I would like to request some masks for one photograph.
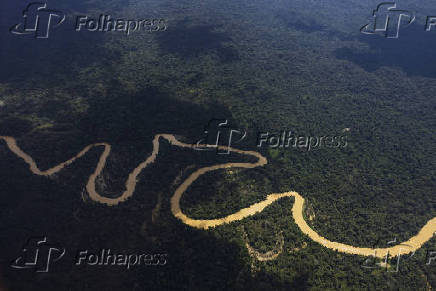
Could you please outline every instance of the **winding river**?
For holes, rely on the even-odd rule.
[[[415,236],[404,242],[388,248],[372,248],[358,247],[328,240],[320,235],[308,225],[303,215],[304,199],[299,193],[295,192],[274,193],[267,195],[266,199],[225,217],[204,220],[191,218],[184,214],[180,207],[180,199],[192,183],[205,173],[226,168],[255,168],[267,164],[267,159],[259,153],[254,151],[248,151],[220,146],[218,148],[245,155],[255,157],[258,161],[251,163],[232,163],[218,164],[198,169],[179,185],[171,198],[171,210],[173,215],[189,226],[200,229],[206,229],[241,220],[260,212],[279,199],[286,197],[293,197],[292,217],[301,231],[314,241],[329,249],[344,253],[363,256],[372,256],[380,258],[384,258],[389,254],[394,256],[412,253],[433,237],[436,230],[436,217],[428,221]],[[129,174],[125,184],[125,191],[117,198],[104,197],[96,191],[96,180],[103,170],[111,150],[111,145],[104,143],[96,143],[87,146],[74,157],[47,170],[40,170],[35,161],[18,146],[15,138],[7,136],[0,136],[0,139],[5,141],[9,150],[28,164],[31,172],[36,175],[49,176],[54,174],[84,155],[94,147],[103,147],[103,151],[99,158],[96,168],[89,178],[86,187],[87,192],[92,200],[109,206],[113,206],[126,200],[133,195],[138,179],[139,174],[150,164],[154,162],[159,152],[160,139],[163,138],[175,146],[186,148],[206,147],[206,145],[187,144],[177,140],[175,136],[170,134],[157,134],[153,140],[153,152]]]

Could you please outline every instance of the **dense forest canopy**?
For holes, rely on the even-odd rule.
[[[22,20],[23,3],[7,0],[0,14],[0,135],[14,136],[22,147],[44,170],[70,158],[90,143],[107,142],[113,147],[97,186],[107,197],[117,197],[123,190],[128,174],[152,152],[152,138],[158,133],[169,133],[188,143],[194,143],[200,139],[208,122],[213,119],[226,119],[232,128],[246,130],[246,138],[233,146],[241,149],[258,151],[268,159],[268,165],[252,169],[225,169],[208,173],[191,186],[181,200],[182,210],[192,218],[209,219],[228,215],[262,200],[270,193],[296,191],[305,197],[305,217],[311,227],[327,239],[359,247],[387,247],[390,241],[402,242],[414,235],[436,214],[435,194],[436,102],[435,31],[424,32],[425,16],[436,15],[434,1],[406,1],[397,3],[399,8],[416,12],[416,22],[402,29],[399,39],[360,34],[360,28],[370,20],[378,1],[267,1],[263,0],[185,1],[128,0],[52,1],[49,6],[66,14],[65,24],[51,30],[49,39],[36,39],[9,34],[9,28]],[[240,221],[204,231],[186,226],[171,214],[170,199],[178,185],[198,168],[221,163],[252,161],[241,154],[218,155],[213,151],[197,151],[175,147],[163,140],[157,161],[141,172],[134,196],[113,208],[98,204],[87,197],[85,186],[101,154],[102,149],[94,148],[85,156],[50,178],[33,175],[24,162],[12,154],[2,142],[0,148],[0,206],[0,281],[11,290],[208,290],[422,290],[436,285],[435,264],[426,265],[429,251],[436,249],[435,240],[431,239],[412,256],[390,257],[386,265],[380,264],[382,260],[344,254],[325,248],[302,233],[292,219],[293,198],[283,198],[260,213]],[[18,272],[8,267],[27,239],[35,236],[47,236],[49,240],[70,250],[109,248],[119,253],[141,251],[167,254],[167,265],[157,268],[134,268],[74,267],[75,251],[68,252],[50,273]],[[75,32],[72,28],[77,15],[101,15],[130,19],[154,18],[165,19],[167,30],[154,32],[116,33]],[[289,130],[300,136],[347,136],[347,146],[338,148],[320,147],[309,150],[297,147],[256,147],[260,132],[278,133]],[[261,261],[252,255],[279,249],[282,253],[273,260]]]

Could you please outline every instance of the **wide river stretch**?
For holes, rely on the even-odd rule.
[[[273,193],[266,196],[265,200],[251,205],[225,217],[203,220],[190,218],[181,211],[180,200],[190,185],[205,173],[226,168],[253,168],[262,166],[267,163],[267,159],[259,153],[254,151],[246,151],[222,146],[217,148],[228,150],[232,152],[257,158],[257,162],[249,163],[231,163],[219,164],[201,168],[194,172],[180,184],[171,198],[171,210],[173,215],[189,226],[201,229],[206,229],[241,220],[260,212],[279,199],[286,197],[293,197],[292,218],[301,231],[314,241],[329,249],[344,253],[363,256],[372,256],[384,259],[389,254],[394,256],[412,253],[421,247],[426,242],[431,239],[436,231],[436,217],[431,219],[420,229],[418,233],[407,241],[388,248],[370,248],[353,246],[328,240],[320,235],[308,225],[303,215],[304,199],[298,192]],[[16,140],[12,137],[0,135],[0,139],[5,141],[10,151],[23,160],[28,164],[31,172],[36,175],[49,176],[54,174],[84,155],[94,147],[103,147],[103,151],[98,161],[96,168],[89,178],[86,187],[88,193],[91,199],[97,202],[112,206],[124,201],[133,195],[138,180],[138,176],[145,167],[154,162],[159,152],[160,138],[166,139],[174,146],[187,148],[206,147],[208,146],[183,143],[170,134],[159,134],[154,137],[152,153],[129,174],[125,184],[125,191],[116,198],[110,198],[100,195],[96,190],[96,180],[103,170],[112,147],[106,143],[99,143],[88,145],[75,156],[70,159],[44,171],[40,170],[32,157],[27,154],[18,146]]]

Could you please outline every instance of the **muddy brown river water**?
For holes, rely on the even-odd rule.
[[[267,206],[284,197],[293,197],[292,218],[302,232],[314,241],[330,249],[344,253],[363,256],[374,256],[383,259],[388,253],[393,256],[407,254],[415,251],[432,238],[436,230],[436,217],[430,220],[420,229],[418,233],[407,241],[388,248],[369,248],[353,246],[328,240],[320,235],[308,225],[303,215],[304,203],[304,198],[297,192],[274,193],[267,195],[265,200],[251,205],[225,217],[210,219],[193,219],[184,214],[180,207],[180,200],[190,185],[205,173],[226,168],[255,168],[267,164],[267,159],[258,152],[229,148],[232,152],[257,158],[257,162],[249,163],[231,163],[219,164],[201,168],[194,172],[180,184],[171,198],[171,208],[172,214],[186,224],[192,227],[202,229],[212,228],[243,219],[263,211]],[[129,174],[125,184],[125,190],[118,198],[110,198],[100,195],[96,190],[96,180],[103,170],[111,150],[111,145],[104,143],[89,144],[74,157],[47,170],[40,170],[33,158],[24,152],[17,144],[15,138],[7,136],[0,136],[0,139],[5,141],[9,150],[28,164],[31,172],[36,175],[49,176],[54,174],[84,155],[94,147],[104,147],[93,173],[89,177],[86,188],[90,198],[95,201],[110,206],[114,206],[126,200],[133,195],[138,179],[139,174],[150,164],[154,162],[159,152],[160,138],[165,139],[174,146],[189,148],[207,145],[197,145],[184,143],[176,139],[174,135],[168,134],[159,134],[154,137],[152,153]],[[219,146],[226,151],[227,147]]]

